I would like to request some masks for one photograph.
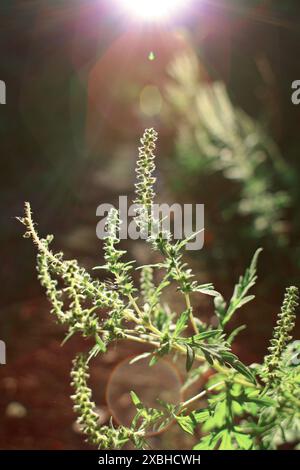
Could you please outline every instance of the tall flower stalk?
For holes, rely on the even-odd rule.
[[[275,386],[281,376],[281,372],[280,370],[282,363],[282,358],[288,344],[292,340],[291,331],[295,328],[296,310],[299,304],[299,292],[297,287],[291,285],[286,291],[280,313],[279,313],[277,322],[268,350],[270,353],[265,358],[265,372],[264,379],[269,386]]]

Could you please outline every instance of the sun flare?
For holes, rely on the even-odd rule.
[[[186,0],[120,0],[126,10],[131,14],[146,21],[157,21],[162,20],[168,17],[173,13],[179,10],[186,2]]]

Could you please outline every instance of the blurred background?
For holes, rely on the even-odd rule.
[[[248,364],[262,359],[286,285],[299,284],[300,252],[300,220],[298,213],[300,194],[300,106],[292,103],[292,82],[300,78],[300,6],[298,0],[190,0],[163,23],[144,21],[128,12],[120,0],[29,0],[25,1],[2,0],[0,7],[0,79],[6,83],[6,105],[0,105],[1,190],[0,209],[1,264],[0,337],[7,345],[7,365],[0,365],[0,449],[88,449],[76,426],[70,398],[69,371],[75,353],[88,345],[75,337],[61,349],[63,332],[49,315],[49,305],[36,278],[34,250],[31,243],[22,238],[22,228],[14,217],[22,214],[24,201],[30,201],[41,234],[54,233],[55,247],[90,269],[101,262],[101,243],[96,237],[96,207],[103,202],[117,203],[119,194],[132,195],[138,141],[145,127],[155,127],[159,133],[157,168],[159,200],[170,202],[205,204],[205,247],[190,257],[193,268],[205,282],[211,282],[227,297],[258,246],[263,247],[255,300],[245,308],[234,322],[248,325],[235,341],[234,350]],[[115,393],[112,371],[126,358],[142,351],[134,345],[122,343],[112,346],[104,357],[92,363],[92,382],[101,422],[105,423],[110,415],[111,394]],[[153,448],[187,448],[193,444],[172,427],[172,431],[152,438]],[[151,254],[140,244],[124,243],[125,247],[140,265],[151,261]],[[164,371],[165,382],[180,394],[181,368],[169,364],[169,379]],[[213,321],[212,304],[198,298],[195,306],[197,313],[207,321]]]

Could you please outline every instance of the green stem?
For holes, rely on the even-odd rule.
[[[193,310],[191,304],[190,297],[188,293],[185,293],[185,299],[187,308],[189,312],[189,316],[192,326],[196,335],[197,333],[198,335],[199,331],[193,314]]]
[[[159,343],[152,341],[153,340],[144,339],[140,337],[132,336],[134,335],[125,334],[124,339],[126,339],[141,343],[149,345],[148,344],[155,346],[156,347],[160,346],[159,345]]]

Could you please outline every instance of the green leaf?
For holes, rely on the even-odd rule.
[[[240,449],[245,450],[250,450],[253,446],[253,441],[251,437],[249,435],[236,432],[233,433],[234,437]]]
[[[195,335],[190,338],[189,339],[190,342],[195,343],[209,339],[214,337],[219,336],[222,334],[222,330],[218,329],[219,330],[213,330],[205,331],[201,333]]]
[[[192,416],[176,416],[176,420],[180,427],[186,432],[192,435],[194,434],[195,425],[198,423],[195,423],[191,417]]]
[[[227,305],[222,295],[221,295],[214,297],[214,301],[215,313],[219,320],[222,325],[223,318],[225,317]]]
[[[64,339],[61,344],[61,346],[64,346],[69,339],[76,333],[74,332],[76,331],[72,330],[71,331],[70,330]]]
[[[206,421],[210,416],[209,412],[206,408],[202,410],[192,411],[189,415],[185,416],[176,416],[176,420],[177,422],[184,431],[188,433],[193,435],[195,430],[195,429],[199,423],[202,423]]]
[[[209,283],[210,284],[205,284],[194,287],[193,290],[195,292],[203,293],[204,294],[215,297],[219,297],[220,295],[220,293],[214,289],[214,288],[213,284]]]
[[[232,344],[234,340],[240,332],[246,329],[246,325],[241,325],[233,330],[228,337],[227,342],[230,344]]]
[[[184,246],[195,238],[200,233],[204,231],[204,229],[200,229],[199,231],[195,232],[194,232],[189,236],[181,241],[177,242],[176,246],[177,250],[181,250]]]
[[[91,350],[88,357],[87,362],[88,362],[93,358],[95,357],[100,353],[106,352],[106,346],[105,344],[99,336],[100,335],[95,335],[95,339],[96,343]]]
[[[214,448],[214,446],[212,444],[212,439],[210,435],[207,435],[202,438],[200,442],[193,447],[193,450],[213,450]]]
[[[106,345],[100,337],[99,335],[95,335],[95,339],[97,344],[99,348],[99,351],[102,352],[106,352]]]
[[[186,345],[186,353],[187,351],[186,360],[186,370],[189,371],[192,367],[195,357],[195,352],[193,348],[191,348],[187,343]]]
[[[220,446],[219,445],[219,450],[235,450],[235,448],[232,441],[231,434],[229,431],[225,430],[224,430],[222,434]]]
[[[239,373],[245,376],[248,380],[254,384],[257,384],[256,379],[250,368],[249,368],[242,363],[241,361],[237,360],[235,360],[233,364],[231,364]]]
[[[240,308],[251,301],[255,298],[255,295],[250,295],[243,298],[239,299],[234,302],[233,303],[232,308],[234,311]],[[227,316],[226,314],[225,320],[227,323]]]
[[[258,258],[262,250],[260,247],[255,253],[252,259],[250,266],[246,270],[243,276],[240,276],[239,281],[236,285],[231,299],[227,310],[222,309],[221,305],[216,309],[216,313],[219,317],[221,324],[223,327],[229,322],[236,310],[240,308],[247,303],[254,299],[256,297],[253,295],[247,295],[248,291],[254,286],[257,278],[256,274]]]
[[[245,376],[249,381],[255,384],[256,384],[256,380],[254,375],[251,370],[240,361],[233,353],[227,351],[222,353],[222,358],[224,361],[230,365],[241,374]]]
[[[153,354],[153,355],[149,363],[149,367],[151,367],[155,365],[158,361],[159,359],[158,355]]]
[[[223,401],[219,403],[218,402],[216,406],[214,415],[212,419],[214,420],[214,426],[219,428],[223,427],[226,422],[227,416],[227,405],[226,401]]]
[[[215,434],[211,434],[204,436],[196,446],[194,446],[193,450],[214,450],[218,443],[220,439],[220,433],[213,433]]]
[[[173,337],[178,337],[181,333],[187,326],[189,317],[189,310],[184,310],[186,311],[182,312],[178,320],[177,320],[174,332]]]
[[[130,392],[131,399],[133,403],[136,407],[138,409],[142,409],[143,407],[143,405],[136,393],[133,391]]]
[[[244,401],[254,403],[260,406],[267,407],[276,406],[276,402],[275,400],[271,398],[266,396],[266,397],[253,396],[252,397],[250,393]]]
[[[196,422],[197,423],[202,423],[206,421],[210,416],[208,409],[200,409],[202,410],[197,410],[192,412],[193,418]]]
[[[171,349],[170,343],[170,339],[166,333],[162,339],[162,343],[158,349],[154,352],[149,364],[150,367],[154,365],[158,362],[159,358],[162,357],[170,352],[170,347]]]

